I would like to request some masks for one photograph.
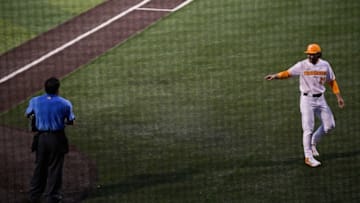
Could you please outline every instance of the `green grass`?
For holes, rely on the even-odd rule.
[[[0,54],[4,53],[9,50],[40,34],[73,17],[87,10],[104,1],[105,0],[78,0],[74,1],[66,0],[28,0],[24,1],[20,0],[0,0]]]
[[[232,0],[224,1],[212,0],[202,1],[198,0],[114,49],[62,80],[62,95],[72,100],[77,117],[77,125],[68,129],[70,141],[96,161],[99,172],[99,188],[85,201],[90,203],[97,202],[359,202],[360,156],[359,144],[360,100],[358,90],[360,73],[358,69],[360,40],[359,33],[360,2],[354,0],[288,1]],[[337,109],[335,97],[328,90],[327,99],[336,117],[337,127],[330,135],[324,138],[319,146],[323,167],[312,170],[303,164],[301,120],[298,105],[298,79],[268,82],[263,80],[264,75],[285,69],[305,57],[303,51],[310,42],[319,42],[324,51],[324,58],[330,61],[336,74],[346,105],[344,110]],[[1,123],[23,127],[27,126],[22,116],[26,103],[0,116]]]

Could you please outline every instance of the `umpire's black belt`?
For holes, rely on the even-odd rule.
[[[304,96],[308,96],[317,97],[321,97],[322,95],[322,93],[314,94],[303,93]]]

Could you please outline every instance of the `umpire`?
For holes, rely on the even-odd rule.
[[[64,157],[69,150],[68,141],[64,131],[65,125],[73,125],[75,117],[72,108],[72,103],[59,95],[60,82],[56,77],[52,77],[45,81],[45,94],[35,97],[31,99],[25,113],[27,117],[34,116],[35,118],[35,124],[38,131],[37,135],[34,138],[33,149],[36,153],[35,170],[30,185],[30,202],[39,202],[43,193],[47,203],[60,202],[62,198],[62,196],[60,192],[62,184]]]

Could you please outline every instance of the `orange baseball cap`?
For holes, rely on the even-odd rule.
[[[320,53],[321,51],[321,49],[319,45],[315,43],[311,44],[309,44],[306,51],[303,53],[309,54],[313,54]]]

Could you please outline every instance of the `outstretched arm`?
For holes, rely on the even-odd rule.
[[[268,80],[281,79],[285,79],[290,77],[290,75],[289,71],[285,70],[287,71],[283,71],[276,74],[270,74],[266,76],[265,77],[264,79]]]

